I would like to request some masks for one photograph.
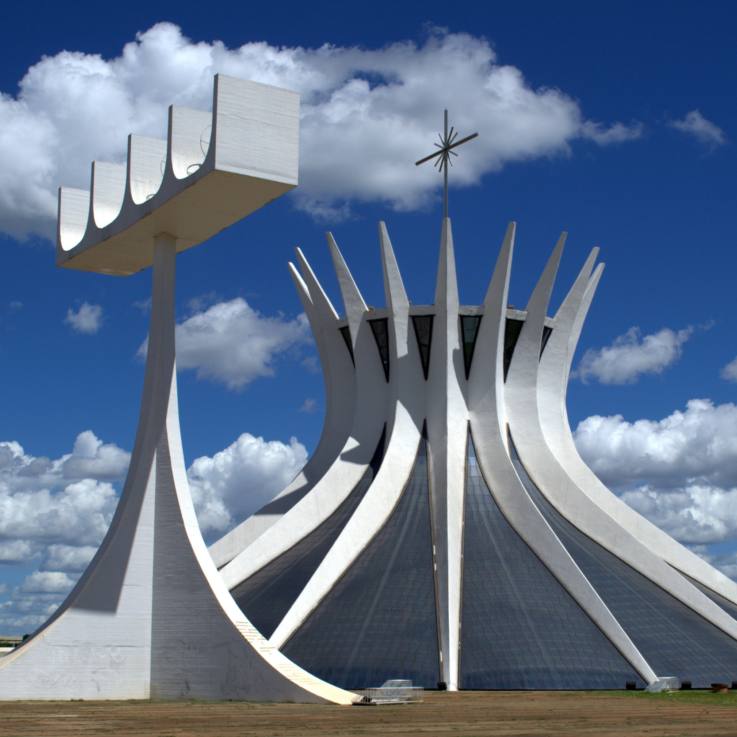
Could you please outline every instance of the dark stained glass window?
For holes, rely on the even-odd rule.
[[[380,318],[368,321],[375,339],[379,352],[387,383],[389,381],[390,371],[388,320],[387,318]]]
[[[510,438],[512,458],[518,473],[529,494],[592,585],[658,676],[676,676],[681,680],[691,681],[694,687],[707,687],[714,682],[730,682],[737,679],[737,642],[656,584],[587,536],[561,515],[542,494],[527,473]]]
[[[410,477],[395,508],[386,523],[333,588],[284,646],[283,651],[288,657],[315,675],[344,688],[363,688],[379,685],[389,678],[407,678],[426,688],[435,688],[440,677],[426,450],[426,442],[423,438]]]
[[[633,669],[505,519],[481,473],[469,438],[464,511],[463,572],[460,669],[461,688],[473,689],[624,689],[627,681],[642,683]]]
[[[506,318],[505,326],[504,345],[504,362],[503,366],[504,374],[504,380],[506,381],[507,376],[516,343],[519,337],[524,321],[511,318]]]
[[[287,611],[309,580],[321,562],[364,496],[379,469],[383,456],[385,440],[384,430],[371,462],[354,489],[330,517],[294,546],[233,589],[231,593],[243,612],[264,636],[270,637]]]
[[[434,315],[417,315],[411,316],[417,341],[424,375],[426,381],[428,377],[430,354],[432,338],[433,319]]]
[[[469,378],[470,369],[481,319],[481,315],[460,315],[461,333],[465,372],[466,378]]]
[[[544,351],[548,341],[552,332],[552,328],[546,325],[543,327],[543,332],[540,353],[540,357]]]
[[[505,382],[508,373],[515,347],[524,324],[524,320],[519,320],[515,318],[507,318],[505,326],[504,349],[504,376]],[[541,343],[540,356],[541,356],[546,346],[552,331],[551,327],[544,325]]]
[[[355,367],[355,361],[353,347],[350,332],[349,326],[344,326],[340,328],[341,334],[349,352],[352,362]]]

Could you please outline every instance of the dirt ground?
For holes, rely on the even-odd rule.
[[[420,704],[389,706],[349,707],[253,704],[238,702],[26,702],[0,703],[0,737],[58,737],[112,735],[119,737],[297,737],[447,735],[455,737],[515,736],[574,737],[581,735],[596,737],[681,737],[737,736],[737,695],[692,692],[658,695],[633,693],[529,692],[478,692],[446,693],[428,692]]]

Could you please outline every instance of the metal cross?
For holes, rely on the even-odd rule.
[[[444,112],[444,133],[438,134],[440,143],[433,143],[439,150],[415,162],[417,166],[436,158],[434,165],[444,176],[443,209],[443,215],[444,219],[448,217],[448,167],[452,165],[451,155],[456,156],[458,155],[453,149],[477,137],[477,132],[456,141],[458,134],[452,126],[448,131],[448,112],[446,108]]]

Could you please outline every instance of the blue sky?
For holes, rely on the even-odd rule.
[[[120,279],[57,269],[54,264],[52,201],[57,184],[83,185],[91,158],[120,158],[127,132],[158,132],[170,102],[206,102],[212,73],[220,69],[298,88],[304,99],[301,188],[178,259],[178,304],[182,430],[188,463],[197,459],[195,491],[206,536],[215,538],[296,469],[320,436],[323,384],[285,265],[300,244],[338,305],[323,231],[333,230],[369,303],[384,303],[375,223],[386,220],[413,302],[428,303],[432,296],[440,220],[440,178],[412,166],[430,148],[445,105],[462,132],[480,131],[452,172],[451,208],[463,302],[481,301],[507,221],[519,222],[510,301],[522,307],[561,229],[570,233],[554,301],[556,305],[592,245],[601,245],[606,271],[583,334],[568,407],[581,451],[602,477],[639,509],[734,576],[737,568],[737,410],[733,405],[737,370],[724,370],[737,356],[737,303],[733,286],[737,255],[734,14],[728,3],[618,3],[614,12],[583,3],[490,3],[456,9],[440,3],[338,4],[315,2],[213,9],[197,4],[124,4],[68,8],[57,4],[14,4],[0,29],[0,243],[5,259],[0,275],[0,611],[0,633],[33,629],[59,601],[105,532],[133,441],[144,365],[137,354],[146,334],[150,273]],[[225,370],[220,359],[247,334],[260,345]],[[209,361],[198,337],[209,332]]]

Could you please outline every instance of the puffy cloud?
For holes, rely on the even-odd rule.
[[[244,432],[233,444],[211,457],[203,456],[193,462],[188,471],[191,490],[200,525],[204,533],[211,531],[224,531],[236,521],[244,519],[263,505],[290,482],[303,467],[307,459],[306,448],[293,437],[287,445],[278,441],[268,441]]]
[[[720,373],[721,377],[725,380],[733,382],[737,382],[737,357],[723,367]]]
[[[54,493],[44,488],[31,491],[18,491],[12,494],[0,494],[0,538],[49,541],[62,541],[68,544],[98,544],[107,529],[117,501],[117,496],[111,484],[98,482],[92,479],[85,479],[69,484]]]
[[[685,411],[677,411],[660,420],[640,419],[630,423],[621,416],[591,416],[580,423],[575,431],[575,441],[581,455],[607,486],[618,492],[628,504],[682,542],[704,544],[737,539],[737,406],[731,403],[715,405],[709,400],[695,399],[688,402]]]
[[[112,484],[123,479],[130,455],[113,444],[102,443],[90,430],[77,435],[72,452],[55,459],[29,455],[16,441],[0,442],[0,559],[16,561],[31,558],[39,553],[41,544],[51,544],[51,556],[61,556],[61,549],[54,550],[53,544],[64,544],[77,549],[81,546],[96,546],[104,536],[117,503],[117,494]]]
[[[0,624],[4,631],[18,631],[24,633],[30,633],[52,615],[63,600],[64,596],[59,594],[32,593],[30,594],[21,592],[17,586],[12,592],[12,598],[0,603]]]
[[[91,545],[85,545],[79,546],[60,544],[53,544],[48,546],[42,566],[42,569],[49,571],[60,571],[78,573],[82,572],[91,560],[97,550],[97,546]]]
[[[736,580],[737,580],[737,552],[732,553],[711,555],[707,554],[703,556],[710,562],[718,568],[726,575]],[[697,554],[703,554],[697,550]]]
[[[669,125],[675,129],[681,132],[691,136],[701,143],[711,148],[715,148],[726,143],[727,138],[723,130],[715,124],[704,117],[698,109],[690,110],[682,119],[670,121]]]
[[[95,436],[92,431],[88,430],[79,434],[75,441],[72,453],[62,461],[61,467],[64,478],[92,478],[98,480],[119,480],[123,478],[127,469],[130,458],[130,454],[113,444],[105,444]]]
[[[67,312],[64,322],[67,324],[76,332],[84,334],[94,334],[98,332],[102,326],[103,316],[102,306],[83,302],[76,311],[70,307]]]
[[[427,152],[439,126],[439,111],[448,106],[458,131],[480,131],[472,156],[460,157],[453,171],[456,185],[470,185],[510,162],[569,152],[572,141],[586,139],[601,145],[635,139],[642,128],[637,124],[603,124],[586,120],[577,102],[559,89],[531,87],[518,68],[500,63],[486,38],[435,31],[421,44],[404,42],[373,49],[325,45],[319,48],[279,47],[256,41],[231,50],[219,41],[193,43],[172,23],[158,23],[127,43],[118,57],[105,59],[98,55],[67,51],[41,59],[24,74],[17,95],[0,95],[0,227],[15,237],[34,232],[52,236],[58,183],[87,188],[91,159],[123,161],[128,132],[159,136],[165,135],[165,110],[170,103],[207,108],[211,101],[213,73],[219,72],[294,89],[302,94],[301,184],[295,195],[298,205],[318,216],[335,217],[347,214],[351,202],[382,201],[401,211],[421,207],[437,192],[438,178],[429,166],[416,169],[410,164]],[[369,150],[372,162],[356,177],[356,162],[364,159]]]
[[[102,442],[92,431],[87,430],[79,434],[75,440],[72,452],[53,460],[43,456],[34,456],[27,454],[21,445],[15,441],[0,442],[0,500],[5,496],[24,491],[36,492],[42,490],[54,492],[71,481],[119,481],[124,477],[130,457],[128,453],[115,445]]]
[[[194,369],[199,377],[221,382],[231,389],[240,389],[257,377],[274,375],[273,363],[279,355],[310,341],[309,327],[305,315],[289,320],[280,315],[273,317],[264,316],[250,307],[244,299],[237,298],[232,300],[215,304],[176,325],[177,365],[180,370]],[[139,354],[145,354],[146,343],[139,350]]]
[[[29,455],[16,441],[0,442],[0,564],[35,564],[36,569],[10,591],[0,591],[10,599],[0,602],[0,629],[33,630],[54,611],[94,555],[108,528],[118,501],[115,484],[123,479],[130,455],[113,444],[105,444],[89,430],[77,436],[71,453],[53,459]],[[196,459],[188,471],[193,498],[201,527],[205,534],[223,531],[261,506],[288,484],[306,462],[306,449],[293,437],[288,444],[256,437],[245,433],[223,451]]]
[[[680,541],[687,544],[706,544],[737,539],[737,488],[724,489],[713,485],[687,483],[676,489],[657,488],[647,485],[622,493],[622,499],[629,505]]]
[[[103,443],[89,430],[77,436],[71,453],[52,459],[30,455],[16,441],[0,442],[0,564],[27,564],[34,562],[41,566],[10,592],[11,599],[0,603],[0,628],[31,630],[41,623],[53,612],[93,554],[107,530],[117,504],[117,495],[112,483],[122,479],[128,464],[129,454],[114,445]]]
[[[691,336],[694,329],[690,327],[676,331],[665,328],[653,334],[642,336],[639,328],[635,326],[614,340],[613,344],[599,349],[590,349],[586,351],[573,375],[586,384],[592,378],[604,384],[623,384],[634,383],[642,374],[660,374],[680,357],[683,345]]]
[[[575,430],[576,444],[582,456],[597,474],[608,484],[620,488],[636,480],[655,482],[660,486],[678,486],[685,478],[722,486],[737,485],[737,406],[732,403],[717,405],[707,399],[693,399],[688,402],[685,411],[676,411],[661,420],[642,419],[632,422],[627,421],[620,415],[604,417],[596,415],[583,420]]]
[[[0,542],[0,563],[10,564],[15,563],[28,561],[37,555],[39,551],[39,546],[31,540],[9,540]]]
[[[24,593],[39,594],[53,594],[68,593],[76,581],[63,572],[51,571],[36,571],[26,577],[19,587],[20,592]]]

